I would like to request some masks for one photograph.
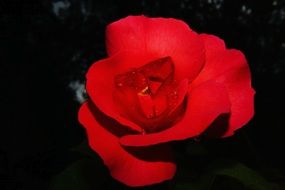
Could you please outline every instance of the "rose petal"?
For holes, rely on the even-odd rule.
[[[254,98],[255,92],[250,83],[250,73],[248,67],[241,67],[241,68],[230,71],[226,74],[217,78],[217,81],[225,84],[228,90],[229,96],[231,103],[231,112],[229,120],[229,127],[227,131],[223,136],[225,137],[233,135],[235,130],[239,129],[243,126],[253,117],[254,113]]]
[[[87,92],[88,94],[99,109],[107,115],[116,120],[122,124],[128,126],[134,130],[138,131],[142,131],[141,127],[129,120],[121,116],[119,112],[118,108],[114,101],[113,96],[115,89],[115,76],[119,74],[123,73],[131,68],[131,64],[135,62],[139,65],[142,65],[149,62],[149,61],[153,60],[153,56],[145,56],[139,53],[121,52],[109,58],[101,60],[95,63],[90,67],[86,76],[87,80],[86,85]]]
[[[104,119],[104,118],[98,109],[88,102],[86,102],[81,107],[79,113],[79,121],[86,129],[90,146],[103,160],[105,164],[109,169],[113,177],[119,181],[129,186],[143,186],[161,182],[172,178],[175,172],[176,168],[175,164],[172,161],[172,155],[170,147],[166,145],[143,148],[136,148],[124,149],[119,143],[118,137],[114,135],[104,128],[109,126],[101,126],[107,123],[110,124],[109,120]]]
[[[130,16],[110,24],[107,28],[106,34],[107,42],[106,40],[108,54],[111,56],[123,50],[134,50],[139,51],[143,54],[155,54],[158,58],[163,57],[170,56],[175,63],[176,77],[179,80],[187,78],[191,81],[195,78],[201,69],[204,63],[204,49],[203,42],[195,32],[191,30],[187,24],[179,20],[168,18],[150,18],[143,16]]]
[[[202,33],[204,34],[199,34],[199,37],[203,40],[205,49],[206,49],[206,56],[209,56],[210,54],[214,54],[218,51],[223,50],[227,49],[226,48],[224,41],[218,37],[210,34],[206,34]]]
[[[177,123],[172,127],[163,131],[156,133],[141,135],[127,135],[120,138],[121,145],[129,146],[147,146],[156,144],[163,143],[170,141],[186,139],[192,137],[196,136],[200,134],[208,128],[209,126],[219,115],[227,113],[230,111],[230,104],[228,94],[224,86],[213,81],[209,81],[189,91],[188,100],[185,112],[183,118]]]
[[[171,111],[167,114],[170,115],[180,106],[181,106],[181,105],[185,99],[186,94],[187,95],[189,84],[188,86],[188,81],[189,80],[186,79],[182,80],[178,86],[175,99],[175,103],[171,109]],[[169,101],[171,101],[170,99]]]
[[[224,48],[224,44],[223,41],[216,37],[211,35],[203,35],[204,40],[206,49],[206,64],[201,72],[191,85],[194,86],[199,85],[204,82],[210,80],[214,80],[225,85],[227,89],[231,103],[231,114],[229,120],[229,125],[228,129],[223,136],[228,136],[232,135],[234,131],[238,129],[247,123],[252,117],[254,113],[254,96],[255,92],[251,86],[251,80],[250,71],[246,59],[243,54],[243,53],[237,50],[233,49],[228,50]]]

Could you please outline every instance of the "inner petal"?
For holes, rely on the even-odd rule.
[[[151,94],[143,94],[139,93],[138,95],[139,101],[140,106],[146,118],[150,119],[151,118],[155,117],[155,106],[153,101],[150,95]]]
[[[172,60],[171,57],[165,57],[153,61],[145,65],[138,69],[145,75],[146,79],[147,78],[151,81],[161,82],[165,81],[168,77],[172,75],[173,78],[174,72],[174,65]]]
[[[152,94],[156,94],[158,90],[162,84],[162,82],[160,81],[149,80],[148,82],[148,86]]]
[[[171,117],[177,117],[177,114],[173,114],[178,108],[182,110],[183,106],[177,107],[183,103],[184,96],[186,95],[185,84],[188,88],[188,83],[183,83],[184,85],[178,84],[174,79],[174,65],[170,57],[165,57],[153,61],[137,69],[132,69],[126,73],[120,74],[115,77],[115,81],[116,89],[114,93],[115,100],[119,108],[121,115],[131,120],[141,126],[147,132],[155,132],[169,127],[170,123],[169,119],[176,120]],[[182,113],[180,111],[175,113]]]

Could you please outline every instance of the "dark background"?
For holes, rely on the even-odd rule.
[[[199,141],[210,153],[211,157],[220,157],[239,161],[265,175],[267,179],[276,182],[284,182],[285,160],[284,152],[285,142],[284,132],[285,118],[284,104],[285,92],[285,0],[241,0],[237,1],[229,0],[183,0],[179,1],[153,0],[114,0],[110,1],[74,0],[56,0],[20,1],[0,0],[0,64],[1,84],[0,157],[0,189],[49,189],[53,178],[82,156],[70,150],[86,139],[84,131],[77,121],[77,113],[80,103],[85,72],[94,61],[106,57],[104,32],[107,24],[128,15],[141,15],[180,18],[189,24],[195,31],[214,34],[224,39],[228,47],[242,50],[248,59],[252,74],[253,85],[256,91],[255,107],[256,114],[247,126],[242,129],[233,137],[220,140]],[[126,189],[112,180],[100,161],[97,157],[94,178],[96,189]],[[183,150],[177,149],[182,158],[186,158]]]

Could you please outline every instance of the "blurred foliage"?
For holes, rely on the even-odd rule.
[[[194,190],[245,190],[281,190],[285,187],[278,183],[268,181],[264,176],[241,163],[231,160],[220,158],[216,158],[209,154],[205,147],[199,143],[187,142],[192,144],[192,149],[196,153],[187,156],[184,151],[177,159],[180,167],[178,167],[178,173],[173,182],[165,182],[157,185],[138,188],[133,188],[127,187],[117,182],[108,175],[108,171],[104,167],[102,162],[99,158],[88,146],[86,142],[81,143],[80,145],[73,148],[72,151],[82,154],[82,158],[74,162],[61,172],[52,178],[49,190],[68,189],[76,190],[107,189],[116,189],[121,190],[135,189],[148,190],[157,189]],[[199,162],[195,161],[195,157],[200,159],[205,156],[206,153],[208,158]],[[199,169],[195,171],[194,165],[198,164]],[[203,154],[201,154],[201,149],[204,149]]]
[[[141,15],[181,18],[197,31],[215,34],[224,39],[228,47],[241,49],[247,57],[252,71],[253,85],[256,90],[256,114],[253,120],[233,137],[225,139],[192,141],[182,142],[177,146],[179,170],[176,179],[187,183],[193,179],[197,180],[196,189],[200,178],[202,182],[212,178],[206,175],[206,167],[213,161],[222,158],[235,161],[236,165],[219,171],[220,176],[215,178],[211,188],[220,190],[239,188],[256,187],[266,181],[284,187],[285,157],[282,152],[285,142],[283,130],[285,121],[284,113],[280,110],[284,110],[285,84],[285,0],[241,0],[237,1],[227,0],[127,0],[123,1],[115,0],[104,1],[86,0],[0,0],[0,58],[2,83],[1,104],[2,112],[0,138],[0,189],[19,189],[23,190],[57,188],[61,187],[62,177],[74,183],[72,171],[78,171],[75,175],[80,178],[78,168],[82,162],[92,164],[97,176],[97,189],[106,189],[104,185],[112,189],[127,189],[112,179],[98,157],[95,163],[90,163],[90,158],[69,150],[86,138],[83,128],[77,122],[78,103],[84,99],[84,76],[87,69],[93,62],[106,56],[104,31],[107,24],[128,15]],[[166,189],[174,186],[170,182],[146,189]],[[256,178],[257,182],[249,185],[247,179]],[[235,171],[248,173],[244,175],[232,175]],[[77,180],[84,184],[87,178]],[[189,189],[187,185],[179,188]],[[249,168],[259,173],[260,177]],[[184,167],[186,163],[190,163],[188,167]],[[53,179],[53,186],[49,183]]]

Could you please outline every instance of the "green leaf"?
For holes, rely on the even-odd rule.
[[[235,162],[234,161],[222,160],[223,161],[218,161],[211,165],[210,170],[210,172],[216,175],[228,176],[229,177],[233,178],[241,183],[247,188],[253,190],[276,190],[277,188],[276,186],[268,181],[262,176],[257,172],[253,170],[241,163]]]
[[[212,185],[213,185],[215,178],[215,176],[210,174],[206,175],[205,175],[198,179],[193,180],[189,180],[189,182],[177,183],[175,187],[175,190],[210,190]]]
[[[87,158],[76,161],[56,176],[51,180],[50,189],[51,190],[61,190],[65,189],[72,190],[82,190],[101,189],[105,186],[106,180],[106,171],[103,170],[105,169],[99,166],[102,165],[97,163],[92,159],[85,159]]]

